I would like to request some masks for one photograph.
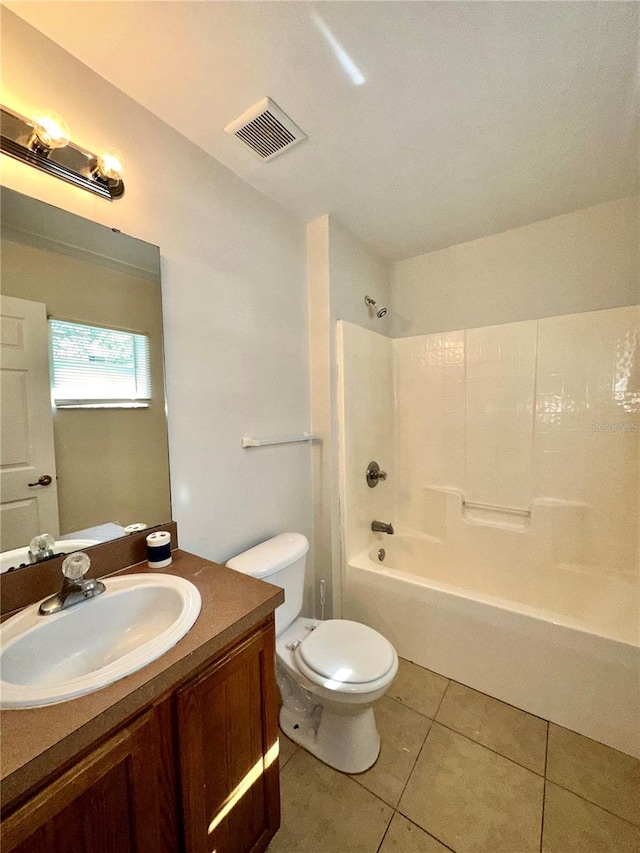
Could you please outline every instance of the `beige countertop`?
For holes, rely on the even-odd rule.
[[[39,785],[59,768],[176,686],[225,647],[268,616],[284,599],[284,592],[280,588],[241,574],[178,549],[173,552],[173,565],[159,572],[179,575],[193,582],[202,595],[202,609],[193,627],[172,649],[140,670],[94,693],[52,706],[1,712],[0,754],[1,803],[4,807]],[[151,571],[144,562],[127,568],[126,573]]]

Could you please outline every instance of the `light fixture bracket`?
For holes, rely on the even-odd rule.
[[[71,142],[64,147],[48,151],[32,150],[29,145],[34,133],[34,122],[5,107],[1,107],[1,133],[0,150],[5,154],[109,200],[120,198],[124,193],[124,184],[122,179],[102,179],[96,171],[98,156]]]

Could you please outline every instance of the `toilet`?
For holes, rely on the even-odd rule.
[[[282,700],[280,727],[289,738],[332,767],[346,773],[360,773],[371,767],[379,756],[380,742],[373,711],[373,703],[385,694],[397,673],[398,665],[397,653],[389,641],[376,631],[358,622],[336,619],[321,621],[301,616],[308,540],[300,533],[282,533],[230,559],[226,565],[235,570],[283,587],[286,601],[276,610],[276,676]]]

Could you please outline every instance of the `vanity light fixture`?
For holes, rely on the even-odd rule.
[[[109,200],[117,199],[124,194],[124,184],[121,177],[122,163],[120,155],[113,149],[108,149],[97,155],[71,142],[69,127],[60,116],[50,110],[37,110],[31,118],[26,118],[5,107],[1,107],[1,135],[0,150],[5,154]]]
[[[52,110],[39,110],[34,113],[33,120],[33,131],[27,143],[29,150],[48,155],[52,150],[65,147],[70,141],[70,129],[66,122]]]

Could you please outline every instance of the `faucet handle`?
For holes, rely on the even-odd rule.
[[[53,556],[54,554],[55,539],[51,534],[45,533],[34,536],[30,542],[28,550],[31,561],[35,562]]]
[[[366,480],[369,487],[374,488],[380,480],[386,480],[387,476],[386,471],[381,470],[379,464],[375,461],[371,461],[368,466],[366,472]]]
[[[74,552],[66,557],[62,564],[62,572],[65,577],[73,581],[77,581],[84,577],[90,567],[91,561],[88,555],[83,552]]]

